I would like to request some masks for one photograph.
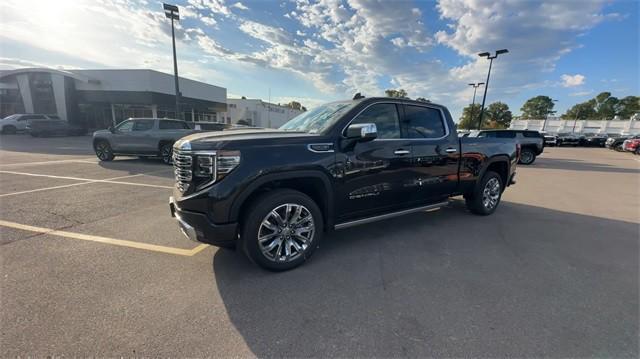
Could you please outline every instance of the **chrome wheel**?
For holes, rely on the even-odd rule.
[[[493,209],[498,203],[500,195],[500,181],[496,178],[491,178],[485,185],[483,192],[483,196],[482,198],[484,207],[489,210]]]
[[[168,145],[166,145],[161,148],[161,153],[162,159],[165,164],[171,164],[172,162],[172,147]]]
[[[292,261],[303,255],[311,243],[314,235],[315,227],[314,219],[311,213],[305,206],[297,204],[287,203],[279,206],[270,211],[264,218],[261,223],[258,233],[258,241],[259,247],[263,255],[270,260],[276,262],[287,262]]]
[[[521,157],[520,159],[521,163],[526,164],[533,162],[533,153],[527,150],[528,151],[524,151],[521,153]]]

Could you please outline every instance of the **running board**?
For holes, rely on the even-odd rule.
[[[438,203],[409,209],[380,215],[371,217],[364,218],[352,221],[341,223],[334,225],[334,229],[337,230],[359,225],[378,221],[396,217],[412,213],[423,211],[438,209],[445,206],[449,204],[449,201],[445,201]]]

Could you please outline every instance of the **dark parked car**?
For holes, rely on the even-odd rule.
[[[478,215],[489,215],[495,211],[505,188],[513,183],[518,155],[518,144],[512,139],[458,137],[450,113],[444,106],[396,98],[368,98],[326,104],[301,114],[278,129],[246,129],[194,134],[178,140],[174,146],[174,167],[176,187],[170,200],[170,208],[184,234],[190,239],[225,247],[238,247],[256,263],[269,270],[284,270],[296,267],[312,256],[326,231],[340,229],[446,205],[449,197],[463,195],[470,210]]]
[[[573,133],[559,133],[557,137],[557,146],[573,146],[575,147],[580,145],[581,143],[581,135]]]
[[[85,128],[75,125],[63,120],[56,116],[49,116],[45,119],[33,119],[28,121],[25,129],[27,133],[34,137],[63,136],[77,136],[84,135],[88,132]]]
[[[521,154],[519,163],[526,165],[533,164],[537,156],[539,156],[544,151],[544,140],[542,135],[538,131],[524,130],[482,130],[470,135],[475,137],[504,138],[515,139],[521,146]]]
[[[557,145],[557,136],[552,134],[546,133],[540,133],[543,135],[544,143],[545,146],[553,147]]]
[[[607,138],[605,135],[595,134],[586,134],[581,140],[581,145],[587,147],[604,147],[606,142]]]

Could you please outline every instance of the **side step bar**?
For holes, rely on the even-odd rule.
[[[364,218],[356,220],[341,223],[334,225],[334,229],[337,230],[378,221],[396,217],[412,213],[423,211],[438,209],[445,206],[449,204],[449,201],[442,202],[424,206],[393,212],[376,216]]]

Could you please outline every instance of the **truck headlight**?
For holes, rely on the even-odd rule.
[[[199,189],[206,187],[223,178],[240,164],[241,155],[239,151],[214,151],[210,152],[194,152],[194,176],[205,179],[205,182],[196,187]]]
[[[217,157],[216,172],[217,180],[220,180],[234,169],[240,164],[241,158],[240,151],[219,151]]]

